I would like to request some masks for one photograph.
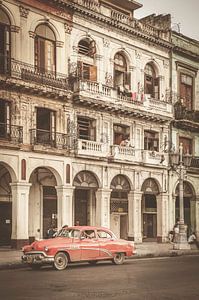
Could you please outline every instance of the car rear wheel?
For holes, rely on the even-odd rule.
[[[66,254],[62,252],[61,252],[57,254],[56,255],[54,261],[54,265],[55,269],[60,271],[66,269],[66,268],[68,264],[68,259]]]
[[[124,259],[125,259],[124,253],[116,253],[112,261],[115,265],[120,265],[124,263]]]

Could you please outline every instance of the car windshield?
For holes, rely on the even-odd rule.
[[[65,229],[61,229],[57,236],[61,237],[74,238],[79,238],[80,234],[80,230],[67,228]]]

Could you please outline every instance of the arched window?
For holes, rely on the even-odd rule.
[[[91,40],[87,38],[80,40],[78,44],[78,53],[83,55],[88,56],[93,58],[95,53],[96,53],[96,50],[95,41]]]
[[[130,74],[131,73],[127,72],[127,63],[125,58],[123,54],[121,53],[116,53],[115,57],[114,58],[114,84],[115,88],[117,88],[120,93],[124,93],[130,91]]]
[[[156,75],[154,68],[151,64],[148,63],[145,67],[144,74],[145,72],[145,94],[149,94],[152,97],[156,99],[160,98],[159,97],[159,79]]]
[[[78,44],[78,52],[81,56],[80,60],[78,62],[78,77],[83,80],[96,81],[97,81],[97,68],[95,65],[94,60],[94,56],[96,52],[96,45],[94,40],[91,40],[87,38],[83,38],[85,39],[80,40]]]
[[[35,31],[36,35],[35,40],[35,66],[37,67],[38,71],[43,73],[47,71],[49,72],[50,71],[55,72],[56,70],[56,51],[55,36],[51,28],[45,24],[42,24],[37,27]]]
[[[3,74],[7,73],[10,69],[10,54],[11,56],[10,49],[10,21],[6,13],[1,9],[0,10],[0,73]]]

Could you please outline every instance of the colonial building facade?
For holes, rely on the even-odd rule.
[[[179,127],[177,118],[174,114],[174,94],[178,94],[177,79],[180,75],[178,68],[182,68],[183,51],[178,51],[178,44],[174,48],[176,34],[171,35],[170,16],[149,16],[140,20],[134,19],[134,10],[141,8],[140,4],[134,1],[103,1],[93,0],[57,1],[31,0],[11,1],[2,0],[0,7],[0,106],[0,245],[13,245],[17,248],[31,240],[45,238],[47,230],[51,225],[59,228],[65,224],[72,225],[78,221],[81,225],[98,225],[111,228],[121,238],[133,240],[138,243],[151,239],[160,242],[165,242],[178,214],[178,201],[177,176],[172,174],[169,163],[169,154],[171,142],[178,146],[179,142],[184,142],[191,129],[184,135]],[[191,195],[189,199],[190,207],[186,212],[188,222],[199,231],[199,212],[197,159],[195,157],[194,166],[188,174],[186,189]],[[198,54],[194,52],[185,65],[191,65],[187,73],[193,75],[194,100],[192,110],[197,111],[197,90]],[[199,155],[197,131],[193,130],[191,137],[194,142],[194,156]],[[194,128],[198,126],[196,119]]]

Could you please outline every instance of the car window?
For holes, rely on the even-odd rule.
[[[61,229],[59,233],[58,232],[58,236],[62,237],[73,238],[79,238],[80,234],[80,231],[76,229],[71,229],[65,228],[67,229]]]
[[[87,239],[91,239],[96,238],[95,231],[93,230],[84,230],[81,235],[83,237]]]
[[[98,237],[100,238],[107,239],[111,239],[112,238],[111,234],[110,234],[107,232],[102,230],[98,230],[97,233]]]

